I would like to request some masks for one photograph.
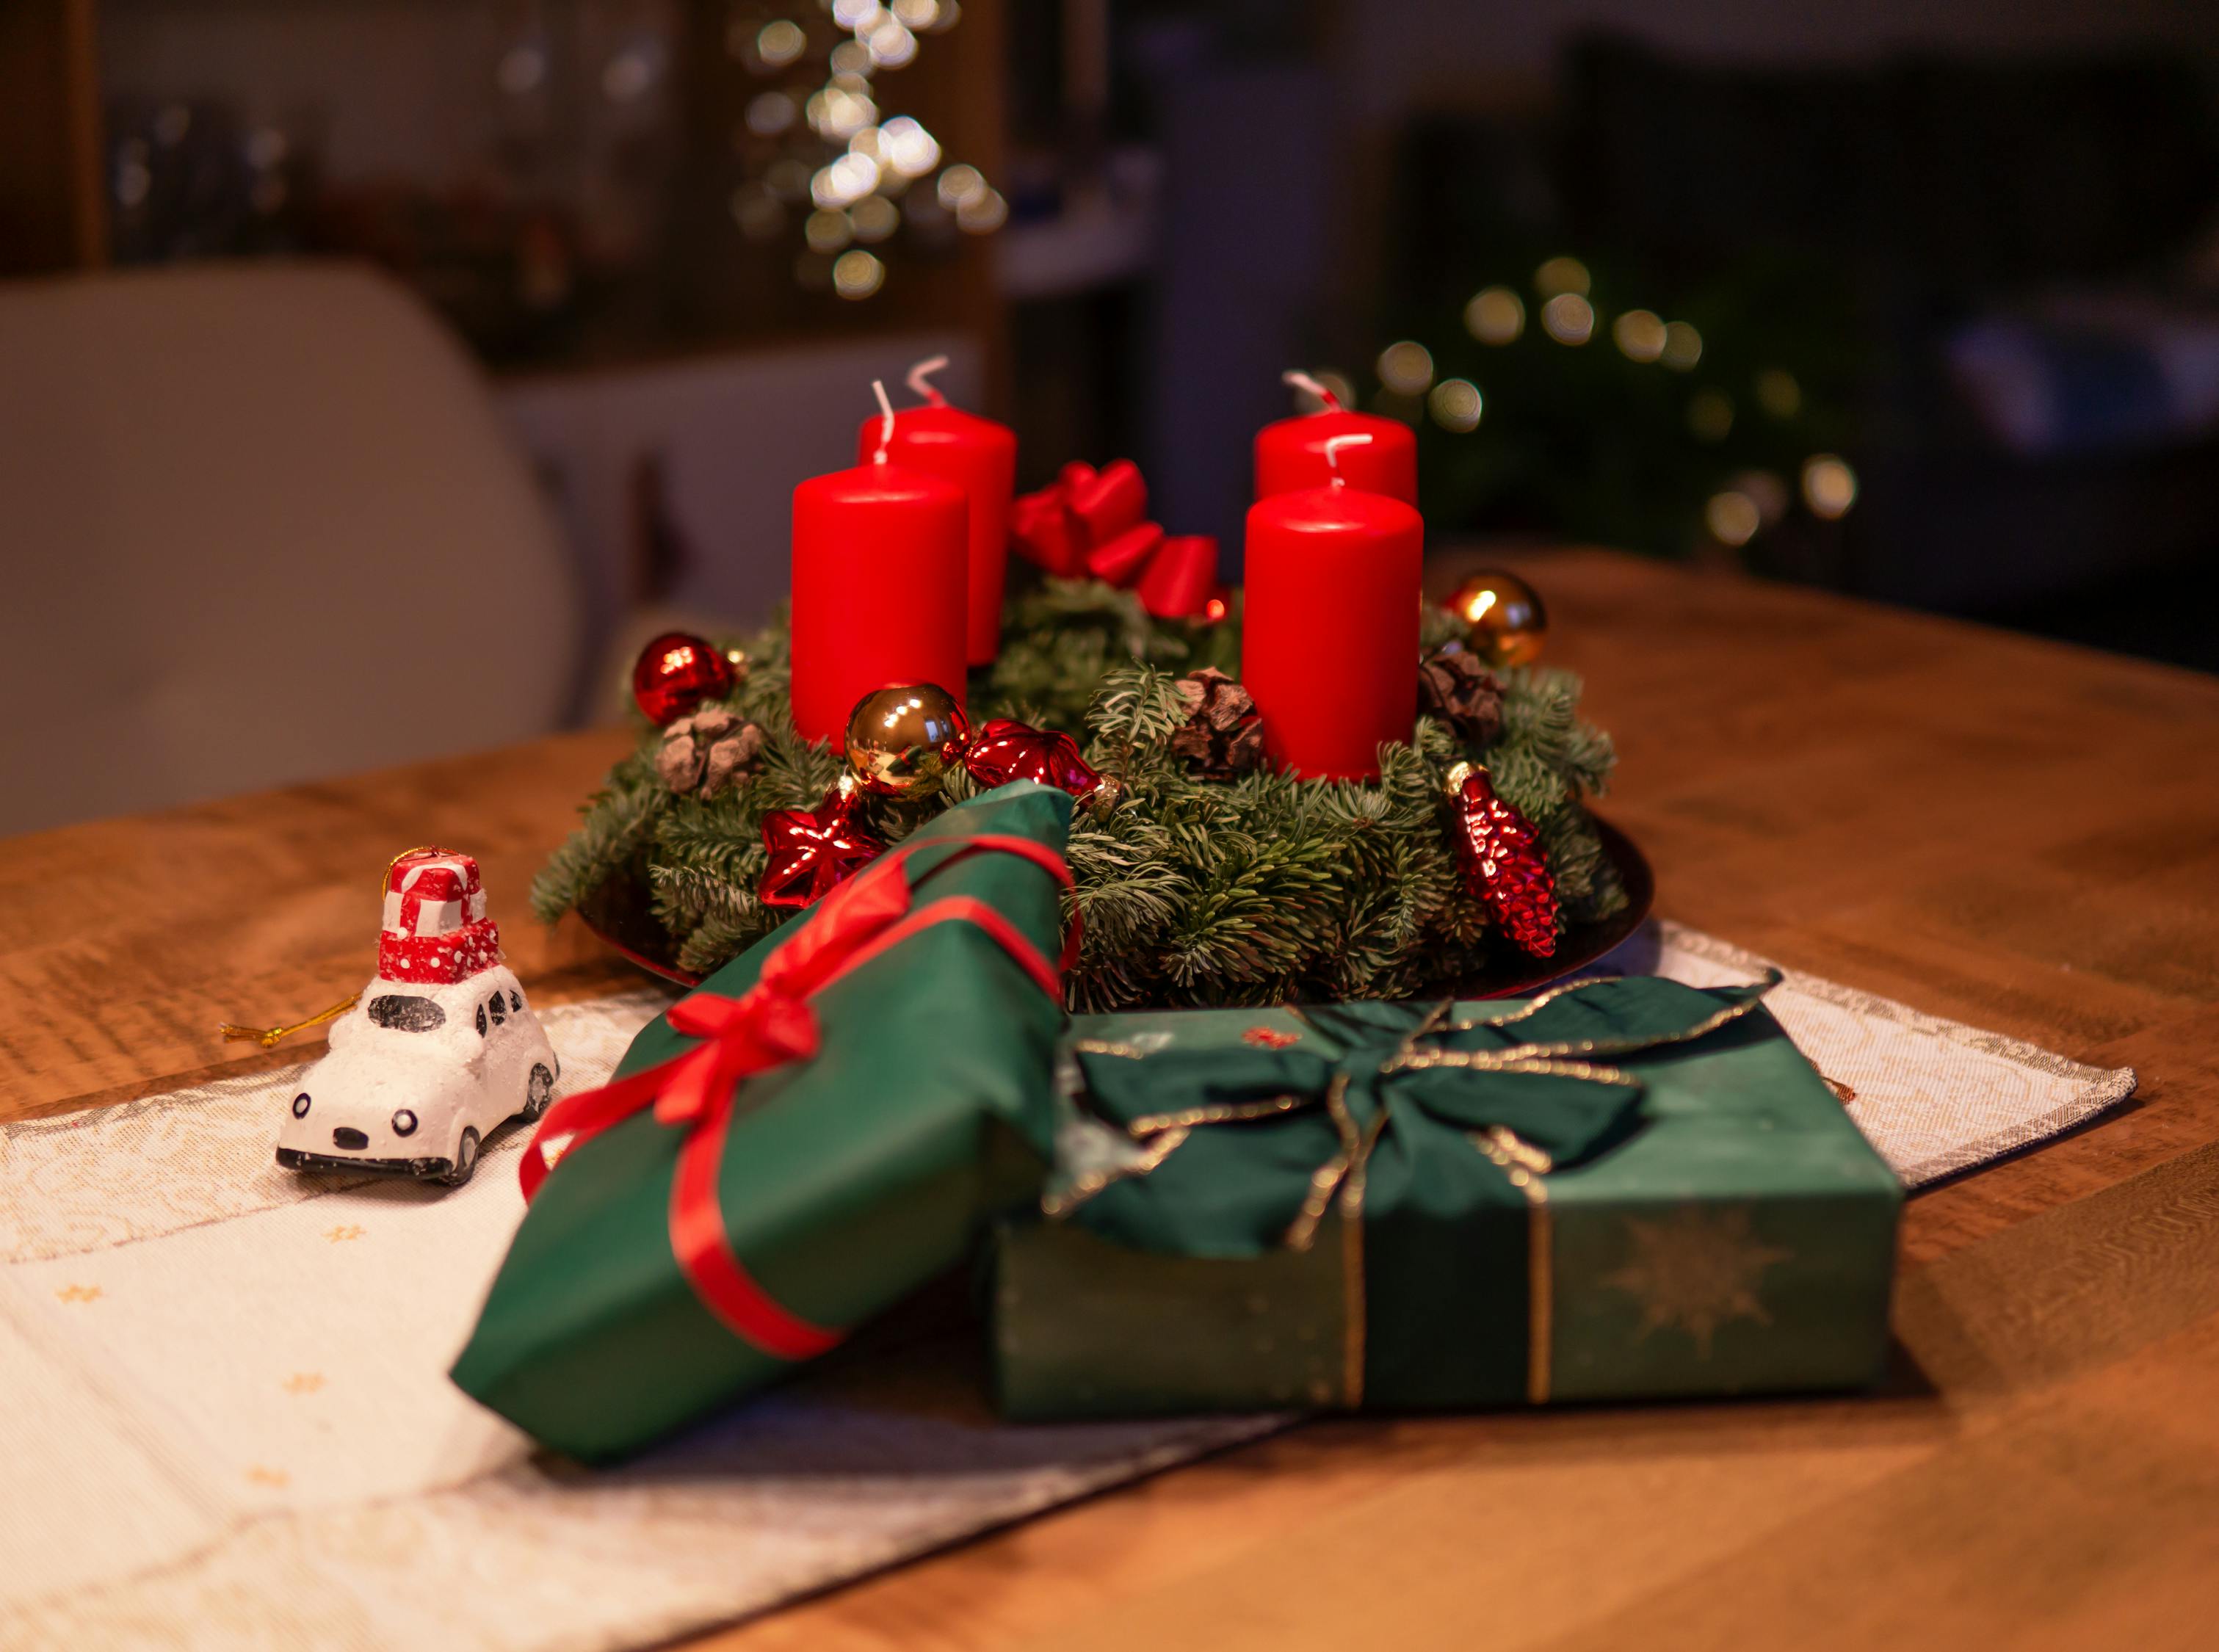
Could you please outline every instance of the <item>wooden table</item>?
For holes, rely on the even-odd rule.
[[[1616,734],[1624,759],[1608,809],[1655,860],[1662,912],[1797,966],[2141,1076],[2135,1101],[2093,1128],[1914,1199],[1906,1219],[1895,1378],[1878,1397],[1315,1424],[972,1543],[712,1637],[726,1652],[987,1649],[1578,1649],[1911,1645],[2211,1647],[2219,1636],[2219,680],[1843,601],[1582,551],[1527,562],[1557,621],[1551,656],[1588,674],[1590,711]],[[591,732],[495,754],[17,839],[0,847],[0,1117],[118,1100],[239,1061],[211,1032],[219,1019],[289,1020],[360,984],[378,870],[395,848],[434,839],[479,853],[513,957],[542,997],[581,996],[628,978],[573,926],[544,933],[525,913],[527,881],[623,737]]]

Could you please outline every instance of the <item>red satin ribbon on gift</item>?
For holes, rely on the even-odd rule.
[[[549,1146],[568,1136],[567,1152],[651,1106],[658,1122],[687,1128],[673,1183],[668,1227],[674,1258],[699,1300],[729,1329],[768,1355],[797,1363],[823,1354],[845,1333],[805,1320],[774,1301],[747,1271],[735,1253],[716,1190],[737,1087],[743,1079],[816,1054],[822,1035],[810,998],[839,978],[935,923],[953,921],[973,922],[1004,949],[1043,992],[1060,1003],[1061,975],[1076,956],[1081,930],[1075,914],[1058,965],[1051,965],[1004,915],[974,897],[953,894],[917,909],[904,862],[931,842],[900,845],[823,898],[816,915],[767,958],[756,983],[737,999],[696,992],[668,1012],[673,1028],[705,1041],[666,1062],[556,1102],[543,1118],[521,1163],[520,1182],[528,1203],[555,1166]],[[1041,866],[1069,890],[1072,874],[1059,853],[1030,839],[988,834],[968,840],[934,872],[979,852],[1012,853]]]
[[[1049,573],[1065,578],[1092,577],[1136,592],[1148,611],[1160,618],[1195,618],[1203,615],[1216,588],[1216,542],[1208,536],[1167,536],[1159,525],[1146,519],[1147,489],[1135,464],[1120,459],[1100,469],[1082,463],[1066,464],[1054,485],[1016,499],[1011,510],[1011,536],[1019,551]]]

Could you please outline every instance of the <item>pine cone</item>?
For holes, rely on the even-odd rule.
[[[1187,711],[1187,723],[1172,735],[1169,743],[1172,753],[1190,761],[1207,779],[1221,779],[1257,765],[1263,754],[1261,719],[1250,696],[1237,681],[1214,668],[1205,668],[1178,680],[1175,687]]]
[[[1419,673],[1419,709],[1449,724],[1466,745],[1479,748],[1491,743],[1501,731],[1504,688],[1500,681],[1473,654],[1454,646],[1433,654],[1421,663]]]
[[[760,727],[723,708],[710,708],[675,720],[667,727],[656,763],[658,776],[673,792],[711,798],[748,775],[759,765],[765,736]]]

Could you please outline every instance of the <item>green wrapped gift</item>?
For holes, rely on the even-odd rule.
[[[1003,1223],[993,1251],[993,1359],[1004,1414],[1041,1419],[1302,1407],[1410,1409],[1852,1388],[1873,1382],[1884,1361],[1900,1186],[1759,1000],[1771,984],[1705,991],[1650,977],[1582,984],[1522,1003],[1147,1013],[1080,1017],[1073,1024],[1046,1219]]]
[[[966,1255],[992,1213],[1037,1201],[1055,1127],[1052,1078],[1063,1012],[1056,965],[1070,800],[1061,791],[1019,781],[949,810],[719,972],[637,1036],[609,1087],[557,1102],[527,1153],[524,1177],[531,1206],[452,1375],[460,1387],[550,1446],[590,1461],[626,1453],[783,1375]],[[544,1150],[569,1140],[550,1173]]]

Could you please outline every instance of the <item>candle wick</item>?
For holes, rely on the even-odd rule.
[[[1322,403],[1324,411],[1333,412],[1342,411],[1342,406],[1336,394],[1317,378],[1299,370],[1289,370],[1283,373],[1282,381],[1296,389],[1309,393]]]
[[[1347,446],[1371,444],[1374,438],[1369,433],[1349,433],[1329,438],[1323,443],[1323,451],[1331,472],[1330,485],[1336,487],[1346,486],[1346,478],[1340,475],[1339,466],[1339,451]]]
[[[909,370],[905,382],[909,388],[935,407],[947,406],[946,396],[929,381],[929,376],[943,369],[948,364],[949,357],[943,354],[919,361]]]
[[[873,463],[886,463],[888,459],[888,449],[895,429],[895,416],[882,380],[874,379],[871,383],[881,411],[881,419],[879,445],[873,457]]]

